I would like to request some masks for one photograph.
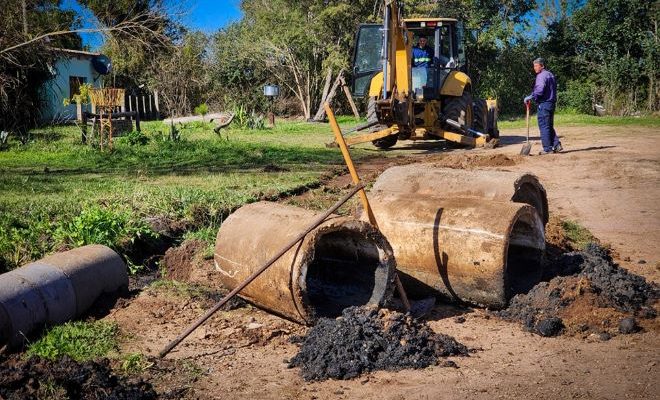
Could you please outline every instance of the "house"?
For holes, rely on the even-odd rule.
[[[59,56],[50,70],[54,77],[43,86],[43,99],[44,103],[41,110],[42,121],[65,120],[77,119],[77,111],[75,103],[64,106],[64,99],[70,99],[79,92],[80,84],[90,83],[95,89],[103,86],[104,75],[110,71],[110,63],[108,58],[99,53],[77,50],[57,49]]]

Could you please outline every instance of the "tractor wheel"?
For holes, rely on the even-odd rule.
[[[383,149],[389,148],[395,145],[398,139],[396,134],[379,139],[371,141],[373,145],[378,148]],[[378,121],[378,118],[376,110],[376,97],[370,97],[369,99],[367,111],[367,122],[369,123]],[[387,126],[380,124],[371,127],[369,132],[376,132],[387,128]]]
[[[445,117],[451,119],[468,128],[472,126],[473,119],[472,96],[467,88],[460,97],[450,97],[445,100],[442,111]],[[455,131],[454,127],[447,130]]]
[[[486,101],[483,99],[478,99],[474,101],[473,114],[473,129],[479,132],[487,133],[488,125],[488,107]]]

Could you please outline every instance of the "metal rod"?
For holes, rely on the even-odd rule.
[[[386,4],[384,12],[383,31],[384,36],[383,45],[383,52],[382,57],[383,67],[383,85],[382,98],[385,99],[387,98],[388,83],[388,71],[389,49],[390,43],[389,45],[390,6]]]
[[[340,128],[336,120],[333,112],[328,103],[326,102],[324,106],[327,115],[332,129],[335,136],[335,140],[339,146],[352,178],[354,184],[359,185],[360,181],[357,171],[350,156],[349,150]],[[365,211],[371,224],[378,229],[378,225],[370,205],[364,189],[361,189],[359,193],[362,204]],[[395,273],[395,281],[397,290],[407,312],[410,311],[411,307],[406,293],[397,273]]]
[[[315,228],[322,223],[333,213],[359,191],[363,190],[364,184],[356,184],[346,195],[339,200],[330,208],[316,219],[306,230],[291,241],[261,267],[235,288],[214,306],[213,308],[208,311],[181,334],[164,348],[160,352],[158,356],[161,358],[168,354],[169,352],[229,301],[233,297],[260,275]]]

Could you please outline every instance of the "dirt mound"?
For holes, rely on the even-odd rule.
[[[555,270],[559,276],[547,282],[541,282],[526,294],[514,296],[509,307],[497,313],[500,317],[509,320],[522,322],[525,329],[543,336],[554,336],[563,332],[568,334],[609,333],[630,333],[636,330],[628,328],[631,324],[636,327],[637,321],[632,317],[636,317],[650,321],[641,325],[650,325],[656,314],[655,305],[660,297],[660,290],[656,284],[647,282],[643,277],[633,274],[613,263],[608,251],[597,245],[591,243],[585,251],[566,253],[556,262]]]
[[[303,342],[300,351],[290,362],[289,367],[301,367],[301,375],[305,380],[348,379],[356,377],[365,372],[377,370],[389,370],[394,371],[409,368],[419,369],[438,364],[438,358],[454,355],[468,355],[468,349],[450,336],[434,333],[427,325],[401,313],[369,307],[351,307],[344,310],[342,316],[336,319],[323,318],[308,333],[307,337],[294,337],[293,342]],[[444,365],[455,366],[454,362],[448,361]]]
[[[138,379],[128,379],[113,374],[107,358],[96,362],[87,362],[79,363],[66,356],[55,361],[50,361],[36,357],[24,360],[17,356],[13,356],[0,364],[0,399],[36,399],[40,398],[87,399],[117,399],[138,400],[157,399],[157,394],[149,383]]]
[[[435,166],[459,169],[470,169],[482,167],[493,167],[512,166],[518,164],[514,156],[508,156],[504,154],[471,154],[462,153],[458,154],[450,154],[434,164]]]
[[[192,239],[194,240],[190,240],[184,241],[181,246],[168,249],[165,254],[162,261],[167,270],[167,277],[170,279],[184,282],[189,280],[199,255],[203,252],[206,247],[206,243],[204,241]]]

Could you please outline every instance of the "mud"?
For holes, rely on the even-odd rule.
[[[556,277],[547,282],[541,282],[526,294],[521,294],[514,297],[507,309],[495,313],[506,320],[521,322],[526,330],[545,336],[555,336],[563,333],[576,335],[594,333],[613,335],[620,333],[633,333],[644,326],[655,327],[653,321],[657,313],[655,308],[660,297],[660,288],[652,282],[648,282],[641,276],[631,273],[614,263],[607,250],[595,244],[590,244],[585,251],[566,253],[558,259],[553,267]],[[649,321],[639,326],[629,320],[635,316]]]
[[[79,363],[67,357],[63,357],[55,361],[50,361],[36,357],[25,360],[16,355],[3,361],[0,365],[0,399],[16,399],[107,399],[146,400],[159,398],[151,384],[140,379],[132,379],[114,375],[107,359]]]
[[[167,278],[183,282],[187,282],[191,276],[193,270],[200,254],[202,254],[207,245],[204,241],[198,240],[186,240],[178,247],[173,247],[167,250],[162,260],[162,264],[165,266],[167,273]]]
[[[517,156],[509,156],[502,154],[467,154],[462,152],[457,154],[450,154],[433,165],[440,167],[444,167],[458,169],[469,169],[485,167],[499,167],[516,165],[519,162],[516,160]]]
[[[425,368],[431,365],[456,366],[454,362],[439,363],[441,357],[469,355],[467,347],[446,335],[434,333],[429,326],[401,313],[370,307],[351,307],[344,310],[341,317],[334,319],[322,318],[308,333],[306,337],[297,336],[292,338],[292,342],[303,343],[298,353],[289,363],[289,367],[300,367],[300,374],[306,381],[319,381],[329,379],[352,379],[366,372],[378,370],[397,371],[403,369],[416,369]]]

